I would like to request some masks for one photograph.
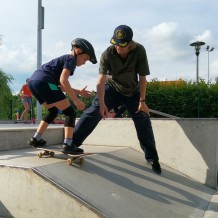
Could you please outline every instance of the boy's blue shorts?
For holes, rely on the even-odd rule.
[[[45,103],[50,104],[66,99],[66,96],[56,84],[53,84],[38,80],[30,80],[28,86],[29,84],[29,88],[32,93],[36,98],[40,104],[41,104]]]

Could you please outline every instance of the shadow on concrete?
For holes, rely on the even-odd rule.
[[[137,185],[127,178],[115,173],[110,172],[99,167],[98,170],[96,165],[94,165],[95,170],[94,171],[95,173],[98,172],[99,175],[116,184],[124,187],[127,189],[137,193],[138,194],[142,195],[167,204],[171,204],[170,200],[176,201],[180,203],[188,205],[195,208],[198,205],[195,203],[202,201],[208,204],[208,201],[205,201],[205,199],[199,197],[199,196],[186,191],[187,187],[203,192],[208,193],[212,195],[214,192],[214,190],[206,188],[203,190],[201,189],[205,186],[197,182],[184,176],[180,175],[164,169],[160,176],[159,180],[156,178],[151,176],[146,176],[147,173],[151,173],[150,169],[131,161],[113,155],[107,154],[103,154],[104,158],[109,158],[112,160],[116,160],[134,167],[135,168],[140,169],[146,173],[143,175],[134,171],[113,164],[113,162],[109,163],[101,160],[92,159],[92,161],[97,163],[102,166],[106,166],[114,170],[122,172],[133,176],[138,179],[142,179],[145,181],[153,182],[154,186],[158,185],[166,189],[172,190],[184,197],[184,198],[188,200],[182,200],[173,196],[159,192],[150,189],[150,190],[144,187]],[[170,183],[162,181],[165,179],[176,183],[179,185],[173,185]],[[178,187],[182,185],[181,189]],[[218,212],[218,206],[217,209]]]
[[[68,166],[62,163],[58,163],[39,167],[37,168],[41,174],[49,177],[49,181],[55,181],[55,183],[72,193],[84,202],[86,202],[99,210],[108,217],[127,217],[142,217],[147,213],[147,217],[202,217],[209,206],[211,198],[214,193],[213,189],[206,186],[183,175],[168,167],[163,165],[163,171],[162,175],[155,174],[145,163],[143,154],[130,148],[126,148],[121,150],[100,154],[93,156],[87,157],[85,163],[82,167]],[[216,206],[218,212],[218,203]]]
[[[13,216],[11,214],[1,201],[0,199],[0,218],[13,218]]]

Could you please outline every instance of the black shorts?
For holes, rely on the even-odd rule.
[[[31,80],[29,83],[29,88],[32,93],[36,98],[40,104],[41,104],[45,103],[50,104],[66,99],[66,97],[65,95],[57,85],[41,81],[37,80]]]

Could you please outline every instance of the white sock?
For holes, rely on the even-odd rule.
[[[34,136],[34,138],[38,141],[40,141],[42,137],[42,134],[41,134],[37,132],[36,132]]]
[[[64,141],[64,143],[68,144],[70,147],[72,143],[72,139],[68,138],[65,138]]]

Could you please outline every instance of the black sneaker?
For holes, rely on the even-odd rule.
[[[152,167],[152,169],[155,173],[160,174],[161,174],[161,167],[158,160],[147,160],[148,164],[150,164]]]
[[[27,143],[32,146],[35,147],[42,147],[46,145],[46,141],[42,139],[41,138],[38,142],[34,137],[32,138],[30,138]]]
[[[69,145],[64,143],[62,147],[62,148],[61,152],[67,154],[71,154],[75,155],[84,153],[84,150],[80,148],[79,148],[72,144],[69,146]]]

